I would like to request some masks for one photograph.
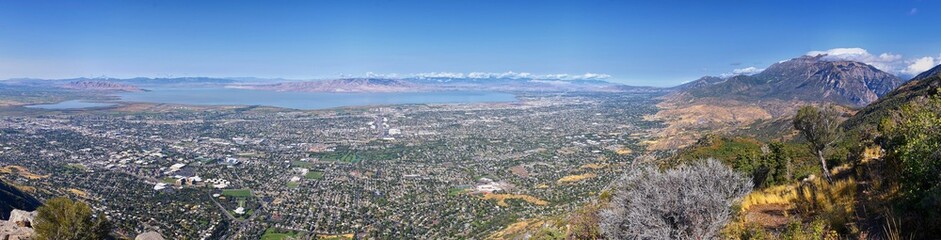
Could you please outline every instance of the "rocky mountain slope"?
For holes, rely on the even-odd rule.
[[[883,97],[869,105],[863,108],[856,114],[843,123],[848,129],[852,129],[864,124],[870,124],[874,125],[893,110],[897,109],[904,104],[918,99],[937,94],[939,86],[941,88],[941,65],[940,65],[918,75],[902,86],[888,93]]]
[[[797,100],[815,102],[827,102],[860,107],[872,102],[903,83],[901,79],[865,63],[850,61],[831,61],[822,59],[823,55],[816,56],[804,56],[773,64],[762,72],[750,76],[742,75],[731,77],[723,81],[708,77],[692,82],[679,92],[695,98],[725,98],[739,100],[761,100],[766,99]]]
[[[791,130],[770,124],[783,123],[792,116],[800,106],[811,104],[835,104],[853,107],[861,107],[875,101],[903,83],[901,79],[867,64],[859,62],[825,60],[823,55],[817,56],[803,56],[776,63],[759,73],[752,75],[741,75],[723,78],[715,77],[706,77],[675,87],[674,92],[664,97],[664,101],[659,106],[663,109],[652,118],[665,121],[668,127],[661,132],[661,137],[650,146],[653,149],[669,149],[686,146],[694,142],[705,132],[720,133],[751,128],[776,129]],[[786,133],[767,133],[776,136],[791,136]]]

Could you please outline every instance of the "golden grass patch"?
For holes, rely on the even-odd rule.
[[[320,236],[319,239],[354,239],[354,234],[350,233],[348,234],[340,234],[334,235]]]
[[[542,227],[545,223],[545,221],[538,219],[523,219],[519,221],[511,224],[505,228],[499,231],[497,231],[488,236],[487,239],[514,239],[514,237],[535,231]]]
[[[605,168],[609,164],[603,164],[592,163],[588,164],[585,164],[581,166],[580,165],[580,169],[591,169],[596,170]]]
[[[627,148],[620,148],[615,151],[615,153],[621,155],[627,155],[633,153],[633,151],[631,149]]]
[[[86,198],[88,194],[84,191],[78,189],[72,188],[71,188],[67,190],[69,191],[69,192],[79,197]]]
[[[506,202],[506,200],[511,199],[516,199],[525,201],[535,205],[542,206],[548,205],[547,201],[528,195],[516,194],[498,194],[488,193],[483,196],[482,200],[490,200],[492,199],[497,200],[497,204],[500,206],[506,207],[510,206]]]
[[[596,177],[597,175],[593,173],[584,173],[586,174],[572,175],[566,176],[561,178],[556,182],[560,184],[575,182],[580,181],[591,178]]]
[[[794,206],[793,202],[797,197],[794,185],[779,185],[776,186],[756,191],[754,191],[746,196],[741,203],[741,207],[743,211],[746,211],[754,206],[763,205],[779,204],[788,206],[790,208]]]
[[[48,175],[40,175],[33,173],[32,173],[26,168],[22,166],[14,165],[10,165],[8,166],[0,167],[0,173],[10,174],[15,173],[21,176],[31,180],[40,179],[48,177]]]

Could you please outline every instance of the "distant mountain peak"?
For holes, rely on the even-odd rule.
[[[938,76],[941,75],[941,64],[930,69],[915,76],[912,80],[917,80],[929,78],[934,76]]]
[[[860,62],[835,59],[827,59],[825,53],[813,56],[806,55],[773,64],[759,73],[750,76],[744,75],[735,76],[720,80],[714,77],[701,79],[681,85],[677,88],[694,97],[709,97],[730,98],[738,100],[751,100],[769,98],[788,100],[798,100],[816,102],[831,102],[855,106],[863,106],[876,100],[904,82],[894,75],[882,71],[870,65]]]

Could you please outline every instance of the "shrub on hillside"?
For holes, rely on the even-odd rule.
[[[111,239],[110,233],[111,225],[105,217],[101,216],[95,217],[92,212],[92,210],[87,204],[60,197],[61,198],[54,198],[46,202],[37,210],[36,223],[34,227],[36,239],[43,240],[47,239],[52,240],[73,240],[96,239]]]
[[[713,158],[682,165],[675,168],[663,171],[650,167],[636,169],[626,174],[619,183],[618,191],[607,208],[601,214],[601,230],[609,239],[714,239],[730,218],[733,204],[751,191],[753,185],[750,178],[736,172]]]
[[[909,213],[908,219],[917,226],[913,230],[920,233],[926,233],[934,235],[941,234],[941,214],[938,210],[941,206],[941,94],[926,98],[914,100],[895,111],[880,123],[879,130],[882,135],[879,140],[880,145],[886,152],[885,158],[889,164],[894,176],[898,176],[898,183],[901,189],[901,196],[905,202],[901,211]]]

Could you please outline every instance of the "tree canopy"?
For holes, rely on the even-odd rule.
[[[90,240],[109,239],[111,228],[110,224],[106,218],[102,216],[94,216],[91,208],[85,203],[74,201],[67,198],[61,197],[51,199],[38,209],[38,213],[36,217],[34,228],[36,234],[35,238],[39,240]]]
[[[794,119],[793,125],[808,142],[810,149],[818,158],[821,164],[822,171],[824,176],[828,181],[832,181],[824,155],[826,150],[836,143],[841,131],[839,117],[839,113],[832,107],[827,107],[819,108],[812,106],[804,106],[798,112]]]

